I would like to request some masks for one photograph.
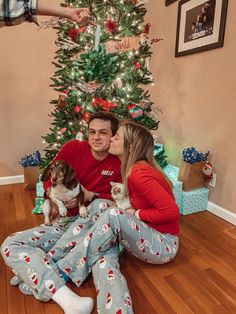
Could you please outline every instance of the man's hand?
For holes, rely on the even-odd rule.
[[[75,208],[75,207],[79,206],[79,201],[77,197],[74,198],[69,201],[65,203],[64,204],[67,209]]]
[[[88,191],[85,187],[81,186],[82,189],[84,193],[84,202],[91,202],[92,199],[94,195],[94,192],[90,191]]]

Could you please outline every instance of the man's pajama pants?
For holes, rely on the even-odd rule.
[[[133,313],[131,299],[125,278],[120,272],[118,259],[119,253],[119,243],[123,244],[126,249],[143,261],[155,264],[167,263],[175,257],[178,249],[178,237],[168,234],[162,234],[148,226],[137,218],[114,207],[112,202],[105,200],[95,200],[89,207],[89,217],[85,219],[79,217],[75,221],[71,220],[64,226],[59,224],[50,227],[42,226],[13,234],[4,241],[1,248],[2,255],[7,265],[33,289],[36,298],[47,302],[56,291],[65,284],[58,268],[69,276],[76,285],[80,286],[92,270],[97,295],[97,301],[98,313],[104,314],[109,313]]]

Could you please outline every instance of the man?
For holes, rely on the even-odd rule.
[[[85,200],[90,202],[96,198],[111,199],[110,188],[110,182],[121,182],[120,167],[120,162],[117,157],[111,156],[108,152],[110,142],[110,138],[116,133],[119,122],[117,118],[112,114],[108,112],[102,112],[102,111],[94,114],[90,119],[88,125],[88,141],[80,142],[76,140],[71,141],[64,145],[54,160],[63,160],[70,164],[70,165],[77,173],[77,178],[82,186],[84,186]],[[74,199],[67,204],[67,208],[71,208],[77,205],[77,199]],[[43,184],[48,195],[51,184],[50,180]]]
[[[43,0],[0,0],[0,26],[14,26],[26,21],[31,22],[37,23],[36,16],[37,15],[56,16],[62,18],[66,18],[72,21],[82,25],[90,23],[90,14],[87,8],[80,8],[62,7],[49,4],[50,0],[47,1]]]
[[[86,224],[91,224],[90,217],[84,220],[81,218],[75,219],[79,216],[68,217],[68,221],[63,224],[58,223],[52,226],[42,226],[20,232],[12,235],[7,238],[2,245],[1,250],[2,255],[7,265],[11,267],[17,276],[13,277],[11,281],[11,285],[19,285],[20,290],[26,294],[34,294],[35,297],[41,300],[47,301],[52,298],[57,303],[65,310],[68,304],[74,304],[76,311],[82,307],[86,309],[80,313],[90,313],[91,303],[90,298],[81,298],[75,294],[66,286],[64,281],[59,274],[57,266],[52,260],[58,260],[60,257],[55,258],[56,254],[53,248],[69,228],[75,224],[76,227],[83,228],[86,234]],[[91,116],[88,125],[88,141],[80,142],[76,140],[72,140],[64,145],[58,154],[54,159],[61,159],[69,163],[76,171],[79,182],[83,185],[85,193],[85,200],[91,201],[97,198],[111,199],[110,190],[110,181],[121,182],[120,166],[120,162],[118,158],[109,154],[108,151],[110,143],[110,139],[116,132],[119,122],[117,118],[111,113],[100,111]],[[77,206],[77,200],[75,199],[65,205],[68,209]],[[45,188],[50,190],[50,182],[45,182]],[[82,230],[76,229],[78,233]],[[66,299],[61,296],[64,295]]]

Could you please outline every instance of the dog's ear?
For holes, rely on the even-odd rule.
[[[53,162],[51,162],[44,170],[41,177],[41,181],[43,181],[43,182],[48,180],[49,179],[51,175],[50,168]]]
[[[66,186],[74,180],[76,176],[76,171],[71,167],[69,167],[71,166],[67,164],[67,172],[64,178],[64,183]]]
[[[81,188],[80,191],[80,192],[78,196],[79,206],[79,207],[83,205],[84,205],[84,192]]]

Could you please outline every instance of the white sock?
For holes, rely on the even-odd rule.
[[[89,314],[92,312],[93,306],[93,299],[89,297],[81,297],[76,294],[66,286],[62,286],[52,297],[52,299],[63,309],[65,314]]]

